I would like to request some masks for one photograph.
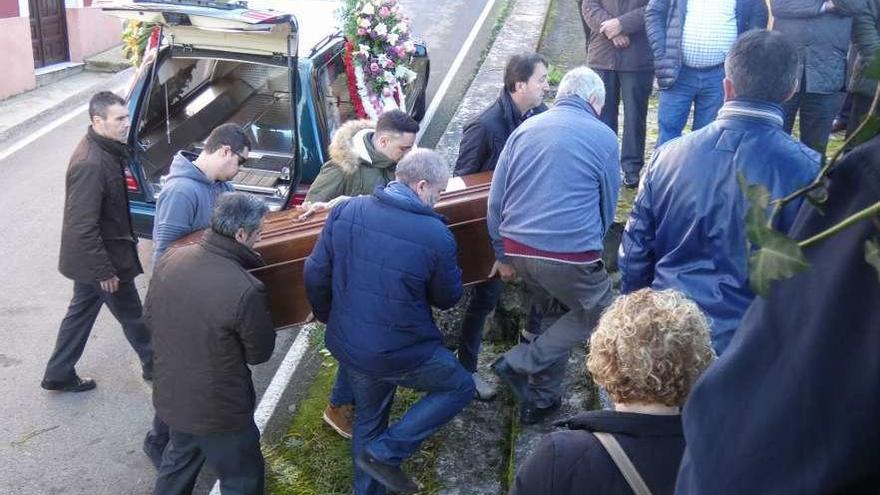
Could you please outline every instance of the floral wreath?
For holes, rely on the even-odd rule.
[[[376,120],[383,111],[394,109],[405,109],[405,98],[403,87],[415,79],[417,74],[409,67],[416,48],[411,36],[408,18],[402,14],[398,0],[344,0],[339,13],[346,39],[344,58],[350,96],[359,118],[369,118]]]

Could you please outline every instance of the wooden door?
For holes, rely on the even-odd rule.
[[[37,68],[56,63],[67,61],[69,57],[66,27],[66,13],[64,0],[29,0],[31,33],[34,62]]]

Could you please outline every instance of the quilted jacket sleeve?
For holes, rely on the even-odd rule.
[[[773,17],[784,18],[808,18],[820,16],[824,0],[771,0],[771,9]]]
[[[458,264],[457,247],[452,233],[444,226],[446,233],[443,246],[437,252],[437,264],[429,284],[429,301],[431,305],[443,310],[453,307],[460,299],[463,293],[462,274]]]
[[[304,271],[304,279],[307,296],[315,317],[323,323],[327,323],[330,314],[332,299],[332,275],[333,267],[332,236],[333,222],[346,205],[338,205],[329,215],[317,242],[310,256],[306,259]]]
[[[629,293],[651,285],[654,277],[655,257],[655,225],[652,209],[651,169],[649,169],[644,177],[633,208],[624,231],[619,253],[619,267],[621,275],[620,288],[621,293]]]
[[[645,8],[644,14],[645,29],[655,60],[661,59],[665,53],[666,35],[666,30],[669,8],[669,0],[650,0]]]

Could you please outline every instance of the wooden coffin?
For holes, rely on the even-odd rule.
[[[323,212],[304,222],[296,221],[302,211],[298,208],[269,213],[265,219],[262,239],[254,248],[260,252],[267,264],[251,272],[267,286],[271,308],[276,327],[284,327],[305,322],[311,311],[306,295],[303,276],[305,260],[310,254],[322,229],[327,213]],[[465,284],[472,284],[485,280],[491,268],[494,258],[486,225],[486,214],[491,171],[451,179],[439,202],[435,206],[436,211],[445,216],[458,244],[459,265],[462,269]],[[178,245],[194,242],[202,235],[198,233],[178,241]]]

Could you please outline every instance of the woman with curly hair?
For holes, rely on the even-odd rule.
[[[680,409],[697,379],[715,358],[711,345],[707,320],[698,307],[678,291],[643,289],[628,295],[621,296],[606,310],[590,340],[587,368],[596,383],[607,390],[614,404],[614,410],[588,411],[565,422],[568,431],[555,432],[545,437],[517,473],[509,495],[664,494],[673,492],[678,468],[685,446],[681,423]]]

